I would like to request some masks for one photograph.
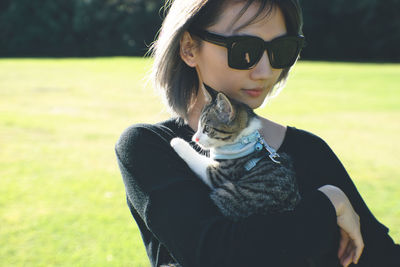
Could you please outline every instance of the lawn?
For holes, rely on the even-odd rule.
[[[98,58],[92,59],[0,59],[0,266],[149,266],[139,233],[126,205],[123,185],[114,154],[114,145],[120,134],[129,125],[139,122],[156,122],[170,117],[145,78],[151,64],[150,59],[132,58]],[[379,220],[391,229],[391,236],[400,243],[400,146],[398,139],[400,132],[400,64],[373,64],[306,62],[299,62],[292,72],[286,87],[279,96],[257,112],[280,123],[306,129],[324,138],[341,159],[368,205]]]

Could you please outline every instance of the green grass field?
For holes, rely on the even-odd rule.
[[[139,233],[126,205],[123,185],[114,154],[114,145],[122,131],[131,124],[139,122],[156,122],[169,117],[158,98],[143,79],[151,64],[151,60],[138,58],[101,58],[93,59],[0,59],[0,266],[149,266]],[[294,126],[314,132],[326,140],[343,162],[370,208],[379,220],[391,229],[391,236],[400,243],[400,146],[398,139],[400,132],[400,64],[367,64],[299,62],[293,71],[286,87],[280,95],[257,112],[283,124]]]

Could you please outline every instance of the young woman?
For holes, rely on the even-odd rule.
[[[222,215],[210,199],[208,187],[195,176],[170,146],[170,140],[176,136],[189,141],[197,127],[201,110],[206,102],[201,87],[205,84],[255,109],[261,106],[274,92],[282,87],[291,67],[297,59],[303,44],[301,10],[297,0],[224,0],[175,0],[171,4],[158,38],[153,47],[154,63],[153,75],[155,86],[163,91],[168,105],[178,117],[153,125],[141,124],[130,127],[121,136],[116,146],[116,153],[126,189],[128,206],[139,227],[152,266],[179,264],[185,267],[210,266],[347,266],[353,262],[361,266],[400,266],[400,247],[394,243],[388,234],[388,229],[377,221],[368,209],[341,163],[326,143],[318,137],[308,132],[279,124],[263,118],[261,133],[269,145],[279,152],[290,154],[293,159],[302,200],[293,212],[265,215],[254,215],[238,221],[231,221]]]

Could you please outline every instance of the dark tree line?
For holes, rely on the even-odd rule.
[[[0,5],[0,56],[98,56],[121,55],[143,55],[146,51],[146,46],[152,42],[154,36],[162,21],[159,14],[160,0],[32,0],[1,0]]]
[[[308,45],[304,50],[303,57],[308,58],[322,59],[351,60],[381,60],[400,61],[400,0],[336,0],[332,1],[310,0],[299,0],[302,2],[304,17],[304,32],[308,41]]]
[[[103,56],[120,55],[141,56],[146,52],[162,22],[162,13],[159,8],[163,5],[163,0],[0,0],[0,56],[6,57],[21,56]],[[307,46],[303,52],[303,58],[312,59],[360,60],[381,60],[400,61],[400,0],[335,0],[331,1],[311,0],[301,0],[304,13],[304,33],[307,39]]]

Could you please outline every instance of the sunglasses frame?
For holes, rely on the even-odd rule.
[[[189,32],[205,41],[227,48],[228,56],[228,66],[234,69],[238,69],[245,70],[254,68],[262,57],[263,53],[260,53],[252,65],[248,67],[244,67],[236,66],[232,63],[233,61],[232,55],[231,51],[233,46],[237,41],[253,39],[260,44],[263,44],[264,49],[263,51],[267,50],[270,63],[273,68],[280,69],[291,67],[295,62],[301,50],[305,45],[305,39],[303,35],[285,35],[277,37],[270,41],[265,41],[261,38],[256,36],[246,35],[228,36],[224,36],[206,31],[207,30],[190,29]],[[295,41],[297,45],[296,53],[295,57],[285,64],[274,64],[276,63],[271,52],[271,48],[278,42],[284,41],[283,40]]]

